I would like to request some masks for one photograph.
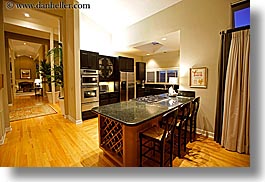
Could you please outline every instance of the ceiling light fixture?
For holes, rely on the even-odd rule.
[[[31,16],[27,13],[24,13],[25,18],[26,17],[30,17]]]
[[[26,45],[26,43],[23,44]]]
[[[164,40],[163,41],[167,40],[165,37],[160,40]]]
[[[151,54],[146,54],[147,56]]]

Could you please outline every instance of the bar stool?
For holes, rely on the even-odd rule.
[[[180,115],[179,115],[177,120],[176,127],[174,134],[175,139],[174,142],[174,150],[176,153],[172,154],[175,156],[173,157],[178,156],[180,159],[181,155],[181,152],[182,146],[185,153],[186,152],[187,136],[187,129],[190,113],[190,107],[191,103],[187,103],[182,105],[181,104],[179,111],[182,114]]]
[[[163,115],[161,123],[165,123],[162,125],[158,126],[154,126],[143,131],[139,133],[140,141],[140,166],[143,166],[143,159],[147,159],[145,160],[148,161],[154,162],[158,164],[162,167],[162,166],[166,166],[169,161],[169,166],[173,167],[172,166],[172,161],[174,137],[174,132],[176,125],[176,119],[178,111],[178,108],[175,109],[170,111]],[[154,154],[159,153],[159,158],[158,160]],[[167,156],[166,160],[165,156]]]
[[[197,119],[197,115],[200,104],[200,97],[196,97],[195,100],[194,98],[191,104],[191,113],[189,121],[190,121],[190,142],[192,142],[196,139],[196,135]]]

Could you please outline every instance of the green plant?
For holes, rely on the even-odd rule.
[[[62,52],[62,48],[60,42],[59,45],[56,47],[48,51],[47,56],[47,57],[51,55],[53,55],[54,61],[58,63],[59,64],[54,64],[54,65],[53,72],[54,70],[53,82],[55,82],[55,84],[62,87],[63,89],[64,87],[63,73],[63,69]]]
[[[51,64],[46,60],[42,60],[41,63],[39,71],[39,73],[43,78],[43,83],[47,83],[49,88],[48,92],[49,91],[51,91]]]
[[[48,51],[46,57],[48,57],[52,55],[55,63],[53,68],[51,68],[51,63],[46,60],[41,61],[40,70],[39,69],[39,74],[43,76],[43,83],[47,83],[49,88],[48,92],[49,91],[51,91],[51,83],[55,83],[58,86],[62,86],[60,87],[64,88],[63,71],[62,51],[61,45],[60,43],[58,46]],[[51,73],[53,69],[54,74],[52,77]]]

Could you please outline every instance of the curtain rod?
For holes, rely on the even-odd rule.
[[[250,29],[250,25],[245,26],[236,28],[234,28],[226,30],[220,32],[220,34],[230,33],[242,30],[249,29]]]

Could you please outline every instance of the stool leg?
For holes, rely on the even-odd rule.
[[[187,122],[185,122],[184,129],[184,152],[186,152],[186,136],[187,126]]]
[[[163,167],[164,165],[164,148],[163,144],[160,144],[160,167]]]
[[[193,140],[193,122],[191,118],[190,120],[190,141],[192,144]]]
[[[142,138],[140,134],[140,167],[142,167]]]
[[[181,129],[179,126],[178,131],[178,156],[180,159],[181,155],[180,157],[181,153],[180,155],[181,146],[181,142],[180,144],[181,140]]]

